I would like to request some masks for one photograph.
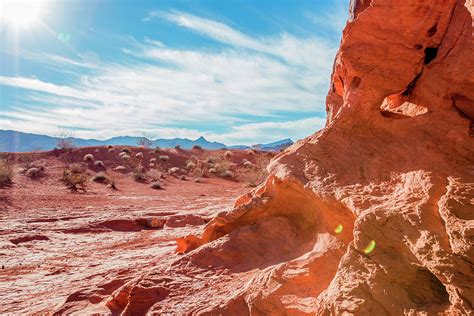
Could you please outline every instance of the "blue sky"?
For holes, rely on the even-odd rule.
[[[295,140],[306,136],[321,128],[325,121],[325,96],[328,89],[332,64],[347,16],[348,0],[259,0],[130,1],[110,0],[92,1],[29,0],[41,5],[40,13],[26,25],[18,28],[7,8],[0,11],[0,128],[52,135],[68,132],[78,137],[103,139],[121,135],[148,136],[154,138],[188,137],[193,139],[202,135],[210,140],[233,144],[251,144],[291,137]],[[33,4],[24,1],[25,10]],[[11,0],[0,0],[6,7]]]

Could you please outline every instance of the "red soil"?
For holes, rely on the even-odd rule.
[[[176,238],[199,232],[209,220],[219,213],[230,209],[235,198],[247,190],[245,177],[253,173],[262,171],[244,168],[241,162],[245,158],[253,162],[268,155],[263,153],[252,155],[242,151],[233,151],[232,161],[239,165],[233,167],[239,180],[231,180],[208,175],[201,183],[195,183],[189,174],[185,182],[176,176],[168,175],[162,181],[164,190],[153,190],[148,184],[134,181],[130,173],[118,173],[110,170],[123,162],[118,158],[119,148],[111,154],[106,148],[77,148],[70,152],[51,152],[7,155],[15,162],[15,169],[24,166],[27,160],[45,165],[45,175],[38,179],[32,179],[20,174],[15,175],[13,186],[0,189],[0,224],[2,228],[0,243],[0,298],[1,304],[0,313],[44,313],[80,311],[84,313],[93,312],[98,307],[89,307],[98,302],[104,308],[112,293],[128,281],[138,276],[143,268],[159,264],[168,257],[175,258]],[[88,182],[86,193],[71,193],[60,180],[65,164],[82,161],[84,154],[92,153],[96,160],[102,160],[107,168],[107,174],[114,179],[118,190],[111,190],[104,184]],[[178,150],[168,150],[156,153],[148,149],[131,148],[133,157],[138,150],[144,153],[143,163],[161,155],[170,155],[170,161],[158,163],[164,169],[176,166],[184,169],[186,161],[193,155],[203,159],[209,156],[224,157],[224,151]],[[154,228],[149,224],[154,218],[166,223],[163,228]],[[91,164],[87,169],[91,177],[95,173]]]

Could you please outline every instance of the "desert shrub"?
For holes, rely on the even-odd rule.
[[[122,165],[116,167],[112,170],[119,172],[123,172],[127,170],[128,169],[124,166],[120,166]]]
[[[98,160],[94,162],[94,166],[100,168],[104,168],[105,170],[105,166],[103,162],[104,161]]]
[[[87,175],[83,169],[76,166],[71,167],[63,170],[62,181],[68,189],[72,192],[78,192],[79,190],[86,191],[86,183],[88,178]]]
[[[170,157],[166,155],[162,155],[158,157],[159,159],[160,160],[164,162],[168,161],[170,158]]]
[[[84,161],[89,162],[94,161],[94,156],[91,154],[86,154],[83,158]]]
[[[156,163],[157,161],[157,159],[155,158],[151,158],[149,162],[152,163]]]
[[[150,188],[155,189],[163,189],[162,185],[160,181],[155,181],[150,184]]]
[[[132,176],[135,181],[145,181],[146,179],[146,175],[144,169],[141,165],[138,165],[133,171]]]
[[[198,145],[194,145],[192,148],[192,149],[197,150],[202,150],[203,148],[202,147]]]
[[[95,182],[101,183],[105,183],[108,182],[108,178],[107,175],[101,172],[94,175],[95,176],[91,179]]]
[[[149,168],[155,168],[155,163],[149,163]]]
[[[146,175],[149,179],[153,181],[157,181],[164,178],[163,174],[160,172],[156,170],[149,170]]]
[[[142,159],[143,157],[143,153],[141,152],[137,152],[139,153],[136,153],[135,157],[138,158]]]
[[[179,179],[184,181],[185,179],[186,181],[186,176],[185,175],[181,175],[179,178]]]
[[[44,172],[44,167],[40,166],[42,167],[32,167],[26,170],[25,175],[26,176],[32,179],[36,179],[42,176],[43,176]]]
[[[251,168],[253,165],[253,163],[249,161],[244,161],[243,164],[246,168]]]
[[[247,149],[246,152],[248,155],[253,155],[257,152],[253,149]]]
[[[155,153],[159,153],[161,149],[159,146],[156,146],[154,150]]]
[[[229,170],[226,170],[222,172],[221,176],[223,177],[232,178],[234,177],[234,173],[233,172]]]
[[[70,133],[64,132],[57,137],[56,146],[57,148],[62,149],[70,149],[74,147],[74,143]]]
[[[175,173],[181,169],[178,167],[173,167],[168,170],[168,171],[170,174]]]
[[[181,149],[181,145],[177,144],[179,145],[175,145],[174,148],[177,150]]]
[[[206,161],[208,162],[206,163],[215,163],[217,160],[217,158],[213,156],[209,156]]]
[[[123,148],[122,148],[121,152],[123,152],[127,154],[130,154],[131,153],[130,149],[129,149],[125,147]]]
[[[232,158],[233,154],[231,151],[227,151],[224,153],[224,157],[227,159],[228,159]]]
[[[186,166],[186,168],[190,169],[194,169],[196,166],[196,164],[192,162],[188,162]]]
[[[213,174],[216,173],[217,173],[217,169],[215,168],[210,168],[208,171],[208,172]]]
[[[13,168],[11,164],[8,160],[4,159],[0,159],[0,186],[12,184],[13,172]]]
[[[131,159],[131,157],[127,154],[123,154],[125,155],[120,155],[120,158],[125,161],[127,161]]]
[[[203,181],[203,179],[199,177],[196,178],[195,179],[194,177],[193,182],[198,183],[202,183]]]
[[[110,148],[109,147],[108,152],[113,153],[111,152],[115,152],[115,148]]]
[[[110,149],[114,148],[114,146],[112,145],[107,145],[107,148]]]

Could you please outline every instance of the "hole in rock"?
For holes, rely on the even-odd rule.
[[[380,107],[382,116],[396,119],[400,119],[418,116],[427,113],[428,109],[425,107],[408,101],[407,97],[402,94],[395,94],[385,98]]]
[[[353,89],[357,88],[360,84],[361,82],[361,78],[356,76],[356,77],[353,78],[350,84],[350,88]]]
[[[430,304],[440,304],[444,305],[449,303],[449,295],[444,285],[435,275],[425,268],[421,268],[416,271],[415,276],[411,284],[407,286],[406,290],[410,298],[413,302],[419,306]]]
[[[414,49],[419,50],[423,48],[423,45],[419,44],[415,44],[413,47]]]
[[[434,24],[427,32],[427,35],[430,37],[434,36],[437,32],[437,27],[438,23]]]
[[[428,47],[426,48],[425,49],[425,53],[424,64],[426,64],[427,65],[437,57],[438,49],[438,47]]]

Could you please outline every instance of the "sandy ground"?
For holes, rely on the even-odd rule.
[[[175,256],[176,238],[186,235],[199,233],[207,222],[218,213],[230,209],[238,196],[249,190],[244,183],[215,177],[204,178],[202,183],[194,183],[190,177],[186,182],[170,175],[162,181],[165,190],[152,190],[147,183],[136,182],[129,175],[107,171],[114,179],[119,190],[114,192],[103,184],[89,182],[86,193],[70,193],[59,179],[64,166],[60,159],[50,154],[39,157],[48,164],[45,177],[33,180],[21,175],[16,175],[13,186],[0,189],[0,266],[0,313],[24,314],[29,313],[50,313],[58,310],[69,301],[81,301],[79,296],[84,295],[90,303],[103,301],[126,282],[140,274],[141,270],[157,264],[166,257]],[[147,222],[154,218],[167,220],[164,228],[152,228],[147,226]],[[182,163],[186,160],[181,157],[178,161]]]

